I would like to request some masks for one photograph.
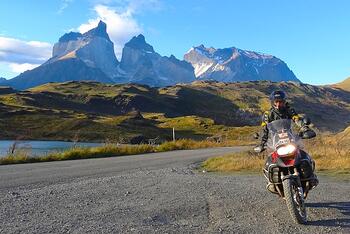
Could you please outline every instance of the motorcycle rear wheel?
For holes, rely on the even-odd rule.
[[[291,179],[287,179],[283,181],[283,187],[286,203],[291,216],[292,216],[294,222],[301,224],[306,224],[307,220],[307,216],[306,211],[304,199],[303,190],[302,188],[298,186],[298,184],[295,180]]]

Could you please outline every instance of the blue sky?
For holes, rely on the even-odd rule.
[[[219,1],[207,0],[76,0],[0,0],[0,77],[11,78],[27,69],[30,69],[44,62],[50,56],[53,44],[65,33],[71,30],[83,32],[95,26],[99,19],[106,21],[109,33],[114,43],[117,56],[119,55],[123,46],[132,36],[142,33],[159,54],[168,56],[172,54],[181,59],[190,48],[201,44],[218,48],[235,47],[270,54],[284,60],[297,77],[304,82],[314,84],[326,84],[339,82],[350,76],[350,62],[348,58],[350,51],[350,15],[348,11],[350,7],[350,1],[342,0],[299,0],[289,1],[267,0],[225,0]]]

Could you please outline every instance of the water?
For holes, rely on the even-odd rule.
[[[56,141],[16,141],[16,148],[18,150],[22,150],[27,152],[32,156],[38,156],[48,154],[46,153],[61,151],[68,149],[74,146],[85,147],[94,147],[102,145],[102,143],[94,143],[80,142],[76,143],[72,142]],[[11,140],[0,140],[0,157],[7,155],[10,148],[14,143],[15,141]]]

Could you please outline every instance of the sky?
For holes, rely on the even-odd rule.
[[[136,0],[0,0],[0,76],[9,79],[26,70],[35,68],[51,57],[52,47],[64,33],[71,31],[85,32],[97,25],[98,21],[102,20],[107,23],[107,30],[115,46],[115,53],[119,59],[124,44],[134,36],[142,33],[145,37],[147,42],[153,46],[156,52],[165,56],[175,55],[178,59],[183,59],[183,55],[192,47],[203,44],[207,47],[222,48],[234,47],[273,55],[283,60],[302,82],[312,84],[328,84],[340,82],[350,76],[350,62],[348,58],[350,51],[350,1],[344,0],[295,0],[291,1],[269,0]]]

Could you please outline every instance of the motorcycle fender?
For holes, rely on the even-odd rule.
[[[287,168],[292,166],[290,165],[286,165],[282,159],[280,158],[279,157],[276,161],[276,164],[279,166],[277,167]]]
[[[297,180],[298,178],[298,176],[291,174],[292,175],[287,175],[282,177],[282,179],[281,177],[282,181],[289,179]]]
[[[287,175],[282,177],[282,179],[281,177],[282,181],[284,181],[288,179],[297,181],[298,185],[299,186],[301,187],[302,186],[301,183],[299,176],[291,174],[292,175]]]

